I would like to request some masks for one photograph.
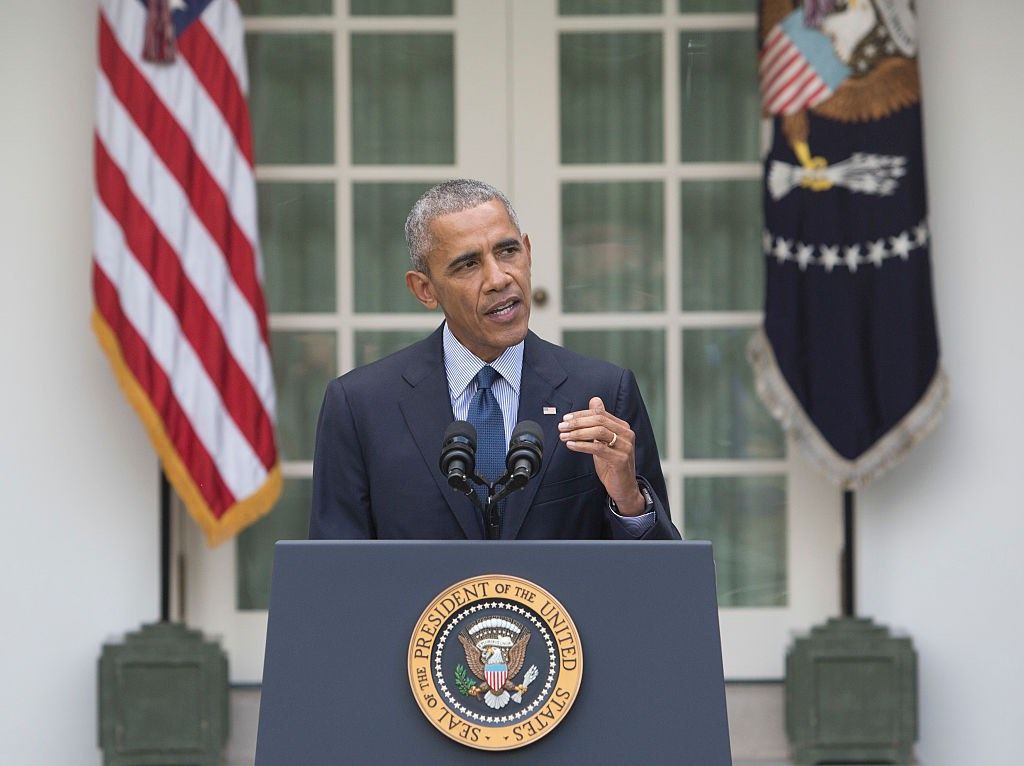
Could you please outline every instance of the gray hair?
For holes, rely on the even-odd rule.
[[[515,229],[520,230],[517,214],[507,196],[494,187],[481,181],[460,178],[448,180],[429,189],[416,201],[405,222],[405,235],[413,269],[426,274],[428,270],[427,256],[433,247],[433,238],[430,231],[430,224],[438,217],[466,210],[496,199],[503,204]]]

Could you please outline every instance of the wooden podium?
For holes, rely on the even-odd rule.
[[[417,763],[422,764],[470,764],[486,758],[504,763],[615,764],[691,764],[695,766],[727,766],[731,764],[711,545],[699,542],[558,542],[308,541],[276,544],[255,766]],[[557,726],[526,746],[487,753],[443,735],[420,708],[410,682],[410,641],[429,605],[455,583],[486,574],[529,580],[554,597],[570,616],[578,632],[583,670],[575,700]],[[531,651],[543,651],[543,636],[532,642]],[[462,700],[458,692],[441,682],[447,695]],[[500,724],[480,724],[484,735]],[[469,613],[473,604],[471,595],[463,600]],[[467,712],[477,702],[464,697]],[[472,717],[487,722],[486,709],[481,714]]]

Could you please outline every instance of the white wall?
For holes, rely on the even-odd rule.
[[[90,228],[89,218],[95,5],[81,0],[3,0],[0,41],[0,310],[2,314],[0,396],[0,577],[4,674],[0,690],[0,734],[5,762],[23,764],[97,764],[95,662],[104,639],[157,617],[157,501],[155,460],[136,418],[125,403],[88,328]],[[1024,246],[1024,151],[1017,136],[1024,134],[1024,5],[1015,0],[919,0],[937,298],[944,362],[954,384],[946,422],[900,468],[860,494],[858,571],[860,612],[912,633],[920,655],[921,727],[919,754],[926,766],[1005,765],[1020,763],[1024,569],[1019,560],[1024,528],[1023,473],[1024,383]]]
[[[139,423],[122,398],[89,327],[91,136],[96,9],[94,3],[77,0],[2,0],[0,34],[0,366],[0,644],[4,675],[0,688],[0,744],[4,764],[99,764],[96,743],[96,662],[103,640],[159,616],[157,466]]]
[[[860,612],[908,631],[919,652],[920,724],[919,756],[926,766],[1007,766],[1024,763],[1024,665],[1022,599],[1024,592],[1024,493],[1020,484],[1024,471],[1024,206],[1024,50],[1024,5],[1017,0],[919,0],[925,121],[937,309],[944,364],[952,380],[952,396],[944,423],[902,466],[860,494],[858,578]]]

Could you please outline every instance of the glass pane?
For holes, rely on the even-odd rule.
[[[565,347],[584,355],[609,361],[622,367],[629,368],[635,373],[640,390],[650,416],[662,458],[667,457],[666,416],[666,377],[665,334],[664,330],[585,330],[581,331],[565,331],[562,336]]]
[[[754,13],[757,9],[757,0],[678,0],[679,11],[683,13],[705,12],[712,13],[741,12]]]
[[[728,476],[724,477],[686,477],[685,482],[685,535],[687,539],[709,540],[713,542],[719,607],[765,607],[786,606],[788,598],[786,542],[786,481],[782,476]]]
[[[652,311],[664,308],[664,266],[663,187],[661,182],[599,182],[595,183],[567,183],[562,185],[563,310],[570,312],[615,311]]]
[[[329,381],[337,376],[337,354],[335,333],[328,331],[274,331],[271,338],[274,373],[277,397],[278,435],[282,458],[286,460],[312,460],[317,419],[325,390]]]
[[[404,222],[413,205],[420,195],[432,186],[433,182],[409,183],[353,183],[354,288],[355,308],[356,312],[416,312],[426,310],[410,293],[405,284],[405,274],[411,266],[404,234]]]
[[[680,34],[681,78],[681,156],[683,161],[753,161],[759,158],[760,107],[756,60],[757,46],[754,30],[744,31],[684,32]]]
[[[371,363],[426,337],[434,330],[403,330],[401,331],[356,331],[355,336],[355,361],[356,367]]]
[[[645,14],[660,13],[662,9],[662,0],[559,0],[559,15],[599,15],[622,14]]]
[[[757,180],[682,182],[681,188],[682,258],[682,285],[683,307],[687,310],[757,310],[761,308],[763,296],[763,258],[760,244],[762,225],[761,182]]]
[[[350,0],[350,12],[352,16],[379,15],[383,16],[390,15],[452,15],[452,0]]]
[[[662,39],[660,33],[565,33],[560,36],[561,159],[564,163],[660,162],[663,156]]]
[[[243,13],[250,16],[257,15],[328,15],[332,13],[332,0],[241,0],[240,3]]]
[[[335,310],[335,197],[333,183],[287,183],[265,182],[258,184],[259,225],[265,269],[265,284],[269,309],[273,312],[329,312]]]
[[[354,164],[454,164],[454,109],[453,36],[449,34],[378,34],[360,33],[352,35],[352,156]]]
[[[311,163],[332,163],[334,158],[333,38],[331,34],[254,33],[247,35],[248,60],[251,77],[250,99],[255,157],[258,163],[298,164]]]
[[[746,358],[746,348],[752,329],[738,329],[705,329],[685,330],[683,334],[684,454],[685,458],[728,459],[768,459],[785,457],[785,446],[781,430],[755,394],[752,372]]]
[[[313,481],[309,479],[286,479],[281,497],[270,513],[241,532],[237,538],[236,574],[237,588],[237,609],[242,610],[264,610],[268,609],[274,543],[280,540],[301,540],[307,538]]]

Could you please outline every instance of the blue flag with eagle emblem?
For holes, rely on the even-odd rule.
[[[773,122],[773,140],[765,165],[763,249],[766,261],[765,325],[752,339],[748,350],[759,394],[772,413],[826,474],[847,490],[859,488],[893,465],[936,425],[947,398],[947,380],[941,368],[932,294],[914,5],[911,0],[762,0],[760,7],[760,82],[763,111]]]

